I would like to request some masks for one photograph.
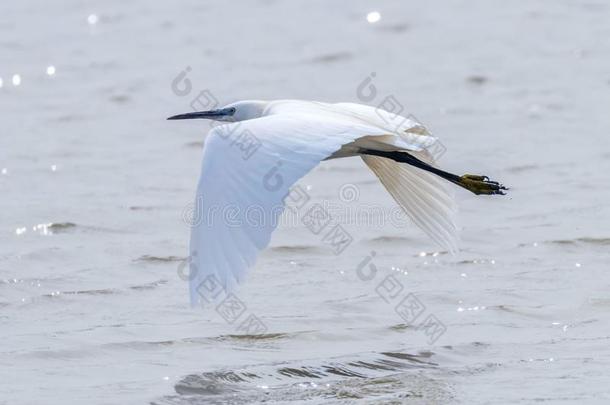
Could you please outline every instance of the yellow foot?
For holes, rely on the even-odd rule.
[[[458,183],[459,185],[475,194],[480,195],[492,195],[496,194],[499,195],[503,195],[506,193],[502,190],[509,190],[499,183],[494,181],[490,181],[487,176],[464,174],[466,175],[461,176]]]

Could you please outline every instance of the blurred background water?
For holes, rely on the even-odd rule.
[[[98,2],[25,0],[0,5],[0,196],[0,403],[155,403],[159,404],[290,403],[569,403],[608,403],[610,352],[609,197],[610,5],[601,1],[532,1],[515,3],[459,0],[418,2],[313,1],[163,2],[132,0]],[[289,98],[361,102],[363,82],[368,92],[366,103],[376,106],[391,96],[426,125],[448,148],[441,161],[449,171],[484,173],[512,187],[505,198],[477,197],[456,189],[460,204],[461,250],[455,257],[443,253],[411,224],[383,219],[396,205],[358,158],[326,162],[298,183],[314,202],[334,204],[333,219],[349,232],[354,241],[338,256],[298,220],[284,222],[238,294],[247,311],[231,324],[215,309],[191,310],[185,282],[178,275],[186,255],[189,230],[182,217],[194,195],[207,123],[165,121],[166,116],[189,111],[210,96],[222,104],[236,100]],[[399,301],[415,297],[424,308],[416,322],[396,312]],[[254,314],[264,327],[262,336],[242,333],[246,316]],[[436,336],[418,325],[430,316],[438,323]],[[371,214],[376,221],[353,221],[353,212]],[[390,279],[399,293],[388,296]]]

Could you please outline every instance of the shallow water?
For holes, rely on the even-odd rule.
[[[154,403],[158,404],[333,403],[606,403],[610,399],[609,376],[610,244],[608,190],[610,106],[610,6],[603,2],[533,1],[510,5],[496,1],[375,2],[382,19],[372,24],[365,19],[373,6],[365,1],[156,3],[135,0],[90,5],[74,0],[52,2],[32,1],[4,3],[0,15],[0,108],[3,126],[0,138],[0,190],[2,197],[0,232],[0,403]],[[289,98],[380,103],[392,96],[441,138],[447,149],[440,162],[451,171],[483,173],[512,187],[505,198],[476,197],[456,189],[460,204],[461,252],[454,256],[443,253],[396,211],[393,201],[358,158],[325,162],[299,183],[313,202],[323,204],[354,240],[340,255],[300,223],[302,212],[287,216],[237,296],[246,308],[237,320],[220,310],[190,310],[186,283],[181,279],[189,231],[185,221],[195,188],[206,125],[201,122],[165,122],[166,116],[187,111],[211,95],[222,103],[244,98]],[[418,317],[413,320],[399,302],[416,305]],[[245,319],[258,319],[259,333],[249,333]]]

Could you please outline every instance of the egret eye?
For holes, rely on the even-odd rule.
[[[234,107],[230,109],[230,113],[233,114],[236,112],[236,107],[235,109]]]

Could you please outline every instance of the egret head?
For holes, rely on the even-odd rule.
[[[212,110],[186,113],[169,117],[168,120],[197,119],[209,119],[217,121],[237,122],[261,117],[268,103],[264,101],[252,100],[248,100],[244,101],[240,101],[229,104],[221,108]]]

